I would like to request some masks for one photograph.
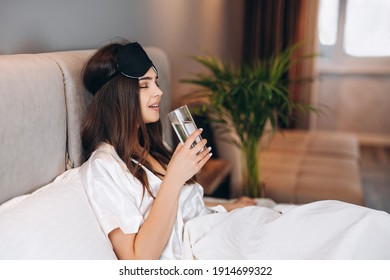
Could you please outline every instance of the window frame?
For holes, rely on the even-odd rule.
[[[381,74],[390,72],[390,56],[372,57],[361,57],[349,55],[344,48],[344,38],[347,1],[349,0],[339,0],[339,7],[338,24],[336,42],[334,45],[322,45],[317,35],[318,51],[319,49],[318,66],[320,72],[337,72],[360,73],[364,73]]]

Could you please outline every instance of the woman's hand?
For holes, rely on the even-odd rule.
[[[222,205],[226,210],[230,212],[231,211],[235,209],[244,207],[249,206],[254,206],[257,204],[255,200],[251,198],[246,196],[243,196],[231,202],[222,203],[208,202],[204,203],[209,207],[213,207],[218,205]]]
[[[187,181],[200,171],[200,170],[204,165],[211,157],[210,148],[205,148],[207,141],[205,138],[200,141],[193,148],[192,146],[197,137],[199,137],[202,131],[200,128],[190,135],[183,145],[181,142],[177,147],[168,165],[165,178],[171,178],[182,186]]]
[[[243,196],[230,203],[226,203],[224,206],[226,210],[231,211],[235,209],[244,207],[249,206],[254,206],[257,204],[255,200],[251,198],[246,196]]]

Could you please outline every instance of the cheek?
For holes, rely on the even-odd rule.
[[[144,96],[146,95],[142,96],[141,94],[140,99],[140,108],[141,114],[143,118],[144,121],[148,121],[144,118],[147,118],[147,109],[148,99]]]
[[[145,111],[145,107],[147,106],[148,100],[145,95],[143,95],[141,94],[139,98],[139,102],[141,109],[141,111]]]

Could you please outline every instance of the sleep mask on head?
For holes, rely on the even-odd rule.
[[[157,70],[153,63],[139,43],[135,42],[120,47],[117,53],[117,64],[118,70],[106,78],[101,81],[96,87],[93,93],[94,94],[104,85],[119,74],[123,75],[130,78],[140,78],[152,67],[157,74]]]

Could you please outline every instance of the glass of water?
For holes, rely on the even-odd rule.
[[[189,136],[190,135],[195,131],[197,130],[197,127],[187,106],[188,105],[184,105],[168,113],[168,116],[173,128],[177,135],[181,143],[184,143]],[[199,142],[202,140],[201,136],[198,136],[192,146],[193,147]],[[203,148],[202,151],[204,150]]]

